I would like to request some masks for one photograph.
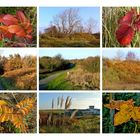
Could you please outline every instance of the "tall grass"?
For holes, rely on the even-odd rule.
[[[130,10],[133,8],[135,8],[137,11],[138,13],[140,10],[140,8],[136,7],[103,7],[103,16],[102,14],[103,22],[102,20],[103,24],[103,36],[102,34],[103,42],[103,47],[123,47],[125,46],[121,46],[117,41],[115,33],[117,28],[118,28],[118,20],[122,17]],[[136,33],[130,46],[133,47],[139,47],[140,45],[140,33]]]

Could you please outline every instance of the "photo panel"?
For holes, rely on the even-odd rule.
[[[72,92],[40,92],[39,95],[39,132],[42,133],[100,133],[100,93],[98,92],[93,93],[91,92],[74,92],[70,91]]]
[[[103,7],[102,12],[102,25],[103,29],[102,42],[103,47],[113,47],[111,48],[122,47],[122,48],[127,47],[133,48],[136,47],[140,47],[140,28],[139,24],[140,20],[139,15],[140,7],[123,7],[117,6],[119,7]]]
[[[48,49],[40,49],[39,52],[39,89],[42,90],[100,90],[100,49],[81,49],[77,48],[72,49],[64,48],[58,48],[54,49],[50,48]]]
[[[140,131],[140,127],[139,123],[140,117],[140,94],[138,91],[137,93],[133,92],[122,92],[116,93],[112,92],[114,93],[103,93],[103,107],[102,112],[103,116],[102,125],[102,129],[103,133],[139,133]]]
[[[37,7],[0,7],[0,47],[37,47]]]
[[[100,7],[40,7],[39,10],[40,15],[39,16],[39,29],[40,33],[39,38],[39,46],[42,47],[100,47]]]
[[[3,49],[0,49],[0,90],[4,91],[5,90],[36,90],[37,88],[37,51],[36,49],[28,48],[7,48]]]
[[[27,93],[19,92],[1,92],[0,95],[0,133],[37,133],[37,93],[31,93],[25,92]]]
[[[140,90],[140,49],[124,48],[121,49],[103,49],[103,54],[102,52],[103,58],[103,64],[102,69],[103,73],[102,76],[102,80],[103,90]]]

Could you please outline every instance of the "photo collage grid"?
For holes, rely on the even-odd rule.
[[[0,7],[0,133],[63,133],[140,133],[140,48],[140,7]]]

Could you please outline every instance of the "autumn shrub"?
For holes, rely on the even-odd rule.
[[[27,74],[23,76],[16,78],[16,82],[14,83],[16,83],[16,87],[19,89],[24,89],[29,90],[27,89],[35,90],[37,86],[36,83],[37,83],[36,78],[36,73],[31,73],[33,74]]]
[[[5,73],[2,77],[1,79],[1,83],[4,89],[19,89],[26,90],[24,89],[28,90],[30,89],[31,90],[35,90],[36,88],[36,68],[30,68],[26,69],[20,69]]]
[[[100,70],[100,57],[89,57],[87,58],[81,62],[81,64],[82,68],[90,72],[94,72],[92,73],[97,72],[101,71]]]
[[[91,73],[87,71],[84,71],[84,70],[80,68],[72,71],[71,71],[67,77],[67,78],[75,88],[77,87],[79,89],[99,89],[100,85],[100,74],[98,73]]]

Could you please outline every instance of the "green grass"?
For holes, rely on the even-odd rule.
[[[59,90],[67,90],[65,89],[69,90],[73,89],[73,87],[70,83],[70,82],[66,80],[66,78],[67,74],[65,73],[64,73],[60,75],[56,78],[50,82],[48,84],[46,87],[47,89],[56,90],[56,89]]]
[[[116,35],[115,34],[116,30],[118,27],[118,20],[122,17],[129,11],[130,11],[132,7],[104,7],[103,10],[103,37],[102,35],[103,41],[103,47],[123,47],[125,46],[121,46],[116,39]],[[136,33],[130,46],[133,47],[139,47],[140,45],[140,33]],[[138,12],[140,9],[140,8],[138,8],[134,7],[137,9]]]

